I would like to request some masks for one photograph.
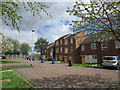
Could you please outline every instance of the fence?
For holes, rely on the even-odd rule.
[[[7,59],[15,59],[13,58],[20,59],[28,57],[26,56],[28,55],[23,55],[21,54],[17,55],[19,54],[13,55],[9,54],[5,55],[4,54],[0,54],[0,56],[6,56]]]

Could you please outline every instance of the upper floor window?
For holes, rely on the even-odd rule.
[[[59,45],[59,41],[56,41],[56,45]]]
[[[102,43],[101,46],[101,50],[106,50],[107,48],[107,43]]]
[[[84,51],[85,50],[85,46],[83,45],[81,45],[81,51]]]
[[[73,38],[71,38],[70,41],[71,45],[73,42]]]
[[[120,42],[119,41],[115,41],[115,48],[120,48]]]
[[[68,53],[68,48],[65,48],[65,53]]]
[[[59,49],[57,47],[56,49],[56,53],[58,53]]]
[[[60,49],[60,52],[62,52],[62,46]]]
[[[60,44],[62,44],[62,40],[60,40]]]
[[[73,50],[73,47],[70,47],[70,51],[72,54]]]
[[[65,40],[65,45],[69,44],[68,43],[68,39]]]
[[[96,49],[96,43],[92,43],[91,45],[91,49],[94,50]]]

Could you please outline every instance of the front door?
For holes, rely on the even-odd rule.
[[[82,64],[85,64],[85,56],[82,56]]]

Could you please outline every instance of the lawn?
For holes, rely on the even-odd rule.
[[[4,64],[15,63],[22,63],[18,61],[0,61],[0,64]]]
[[[17,65],[15,66],[8,66],[2,67],[2,70],[6,70],[18,68],[33,68],[33,66],[29,65]],[[0,68],[0,70],[1,70],[1,69]]]
[[[2,73],[2,81],[3,79],[2,84],[2,88],[32,88],[34,87],[29,84],[19,76],[18,75],[16,72],[12,71],[8,71],[6,72],[0,72],[1,75]],[[0,80],[1,80],[1,79],[0,78]]]

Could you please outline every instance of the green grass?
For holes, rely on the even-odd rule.
[[[8,79],[11,81],[2,81],[2,88],[34,88],[32,86],[25,81],[19,76],[18,75],[16,72],[12,71],[7,71],[9,72],[1,72],[0,74],[2,74],[2,80]]]
[[[8,66],[2,67],[2,70],[8,70],[18,68],[33,68],[33,66],[29,65],[17,65],[15,66]]]
[[[4,64],[15,63],[22,63],[18,61],[0,61],[0,64]]]

